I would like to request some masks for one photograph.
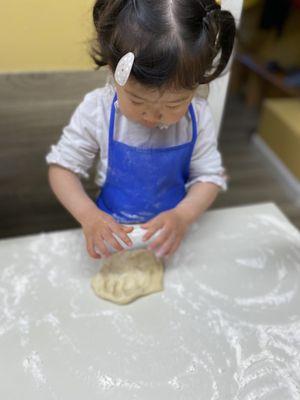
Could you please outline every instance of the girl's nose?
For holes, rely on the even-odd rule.
[[[159,108],[155,110],[154,113],[155,117],[159,120],[163,119],[162,118],[162,116],[161,109]]]
[[[158,110],[156,111],[152,111],[144,112],[143,115],[147,121],[157,122],[161,120],[162,118],[162,113]]]

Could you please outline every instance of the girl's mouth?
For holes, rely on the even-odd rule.
[[[143,120],[142,123],[143,125],[149,128],[154,128],[158,126],[159,125],[158,121],[157,123],[151,123]]]

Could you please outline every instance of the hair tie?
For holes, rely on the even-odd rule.
[[[210,4],[206,6],[205,6],[204,10],[205,8],[206,15],[209,15],[213,13],[217,10],[219,10],[220,5],[217,3],[213,4]]]
[[[116,68],[114,76],[117,83],[121,86],[125,86],[128,80],[131,73],[134,62],[135,57],[133,53],[129,52],[129,53],[125,54],[120,60]]]

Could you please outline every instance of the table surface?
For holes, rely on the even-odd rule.
[[[300,234],[273,204],[256,205],[208,212],[193,226],[177,254],[166,264],[165,291],[142,298],[127,306],[119,306],[97,298],[91,290],[90,281],[99,268],[99,261],[89,259],[85,251],[84,239],[80,230],[73,230],[0,241],[0,399],[62,399],[167,400],[185,400],[300,399]]]

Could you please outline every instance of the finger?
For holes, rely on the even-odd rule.
[[[107,248],[104,242],[102,237],[96,240],[96,245],[101,253],[101,255],[107,258],[111,255],[111,254]]]
[[[101,257],[101,255],[97,253],[94,247],[94,243],[92,239],[91,238],[87,238],[89,239],[86,239],[86,245],[87,251],[90,256],[95,259],[100,259]]]
[[[123,227],[117,224],[116,224],[111,227],[111,228],[115,235],[116,235],[121,239],[123,243],[129,247],[131,247],[133,243],[132,242],[132,241],[128,235],[123,229]]]
[[[155,252],[158,257],[160,258],[166,256],[170,251],[173,245],[176,240],[176,238],[175,234],[173,234],[165,241],[163,245],[158,248]]]
[[[127,233],[131,233],[134,229],[134,227],[132,226],[121,225],[123,230]]]
[[[169,257],[171,256],[176,252],[179,247],[181,243],[181,240],[179,239],[177,239],[174,243],[170,250],[166,255],[165,253],[165,257]]]
[[[157,219],[157,216],[149,220],[145,223],[144,223],[139,226],[143,229],[147,229],[150,228],[152,223]]]
[[[123,248],[119,242],[118,242],[114,236],[111,231],[106,231],[102,233],[102,236],[106,242],[110,244],[114,249],[118,251],[122,251],[123,249]]]
[[[170,229],[166,229],[164,228],[155,241],[148,246],[149,250],[153,250],[162,246],[163,246],[166,241],[173,235],[174,235]]]
[[[148,230],[144,236],[143,237],[143,241],[147,241],[151,239],[154,234],[161,229],[162,229],[164,224],[163,221],[153,221],[153,224],[147,228]]]
[[[163,223],[162,219],[160,215],[157,216],[146,223],[141,225],[140,225],[142,229],[153,229],[157,227],[160,227],[164,224]]]
[[[151,239],[154,235],[159,229],[160,228],[151,228],[153,229],[149,229],[145,234],[142,239],[145,242]]]

